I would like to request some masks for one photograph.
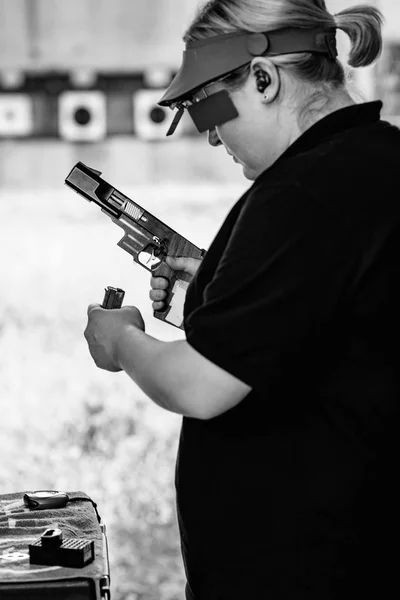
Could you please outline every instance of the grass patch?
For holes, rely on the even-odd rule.
[[[2,409],[0,424],[0,488],[3,493],[45,488],[87,492],[97,502],[100,513],[108,528],[113,598],[117,600],[183,600],[184,579],[175,509],[174,470],[181,418],[154,405],[124,373],[112,374],[97,370],[89,354],[83,334],[88,304],[102,301],[105,286],[114,285],[126,289],[126,304],[134,304],[142,311],[148,333],[163,340],[181,339],[180,331],[153,318],[149,297],[149,274],[116,245],[123,233],[94,205],[64,188],[60,191],[17,192],[0,190],[0,232],[2,259],[0,263],[0,397]],[[207,248],[228,211],[240,194],[236,187],[185,187],[173,184],[161,187],[142,186],[122,191],[197,245]]]

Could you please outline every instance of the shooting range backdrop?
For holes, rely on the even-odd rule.
[[[173,116],[169,109],[158,107],[157,103],[179,67],[183,44],[181,40],[183,31],[195,13],[200,0],[150,0],[143,2],[126,0],[0,0],[0,139],[19,138],[59,138],[71,142],[97,142],[114,135],[133,136],[145,141],[166,140],[165,135]],[[396,115],[400,110],[400,75],[397,68],[400,39],[395,23],[400,24],[400,3],[389,0],[369,0],[369,4],[380,6],[387,16],[386,33],[391,42],[381,72],[376,69],[359,72],[360,83],[370,97],[382,97],[388,115]],[[191,121],[187,116],[173,138],[198,135]],[[358,2],[347,0],[328,0],[327,6],[333,13]],[[380,74],[381,86],[377,83]]]

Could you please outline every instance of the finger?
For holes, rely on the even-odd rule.
[[[165,303],[163,302],[153,302],[152,305],[153,310],[155,311],[159,311],[163,309]]]
[[[167,295],[167,292],[163,290],[150,290],[149,295],[150,299],[154,301],[163,301]]]
[[[151,279],[150,284],[152,288],[156,289],[165,290],[167,289],[169,285],[169,281],[167,278],[161,277],[153,277],[152,275]]]
[[[173,269],[179,271],[181,270],[189,274],[194,275],[198,269],[201,259],[197,259],[190,257],[172,257],[168,256],[166,259],[167,264]]]
[[[93,303],[88,306],[87,313],[89,315],[91,311],[95,309],[102,308],[100,304],[98,303]]]
[[[184,270],[187,264],[187,257],[175,257],[167,256],[166,259],[167,264],[173,269],[176,270]]]

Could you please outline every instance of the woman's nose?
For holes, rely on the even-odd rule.
[[[214,129],[210,129],[208,133],[208,141],[211,146],[215,147],[221,145],[222,143],[217,133],[215,127]]]

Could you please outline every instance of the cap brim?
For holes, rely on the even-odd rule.
[[[253,57],[246,48],[246,36],[233,34],[232,39],[227,53],[227,36],[215,36],[223,39],[210,43],[210,38],[199,43],[193,44],[184,51],[182,64],[178,72],[158,104],[163,107],[191,95],[194,91],[240,67],[251,61]]]

